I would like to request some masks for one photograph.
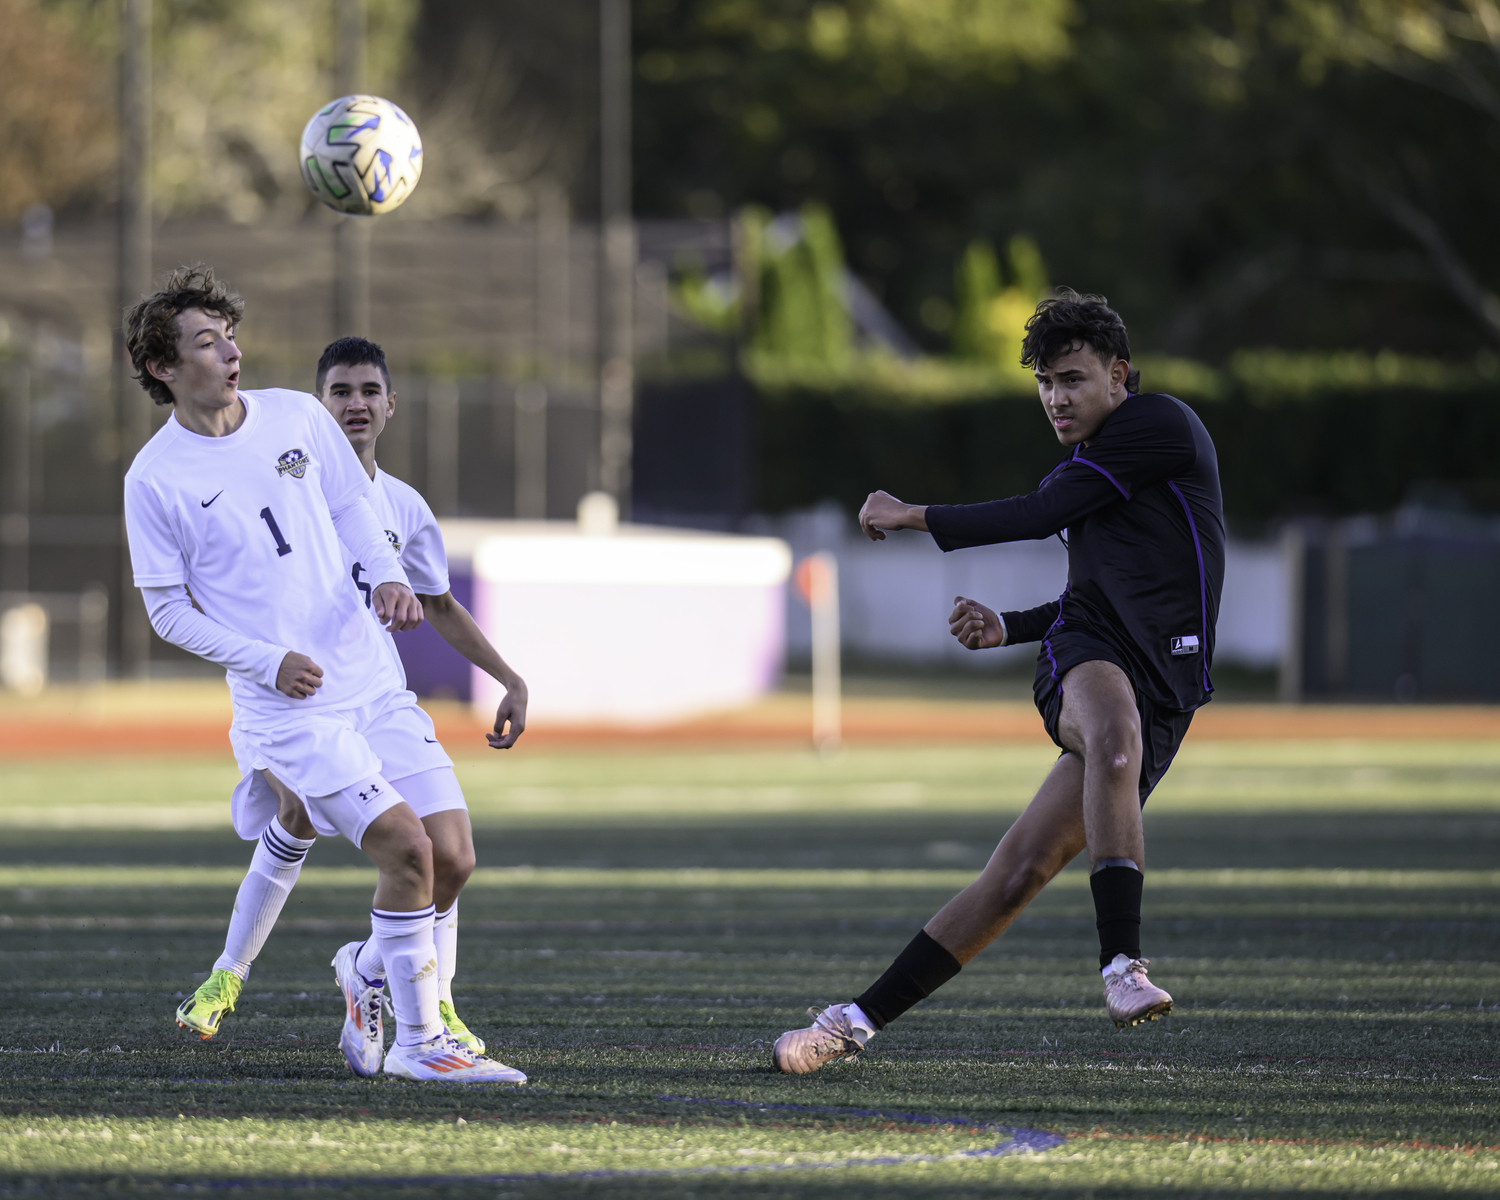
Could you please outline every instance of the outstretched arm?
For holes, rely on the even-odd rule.
[[[427,620],[449,644],[469,661],[498,681],[507,690],[497,710],[494,731],[485,735],[493,749],[506,749],[513,745],[524,730],[528,695],[525,682],[503,659],[491,644],[465,607],[448,592],[438,595],[419,596]]]

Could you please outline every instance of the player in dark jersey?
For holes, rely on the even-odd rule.
[[[1049,881],[1081,851],[1088,849],[1108,1015],[1121,1027],[1170,1013],[1173,998],[1149,980],[1139,946],[1145,844],[1140,809],[1173,760],[1193,714],[1213,692],[1209,674],[1224,565],[1224,527],[1215,449],[1203,425],[1189,407],[1169,395],[1140,393],[1124,323],[1103,298],[1065,291],[1041,304],[1026,326],[1022,363],[1034,369],[1045,414],[1070,455],[1030,494],[974,505],[913,506],[876,491],[860,512],[861,529],[875,541],[892,529],[928,530],[943,550],[1062,535],[1069,549],[1068,583],[1059,600],[1028,611],[997,614],[976,601],[958,596],[950,621],[951,633],[970,650],[1041,641],[1034,691],[1046,730],[1063,752],[1027,809],[1007,832],[980,876],[933,917],[874,984],[852,1002],[830,1005],[807,1028],[782,1034],[772,1053],[778,1070],[803,1074],[860,1049],[867,1039],[946,982],[1006,928]]]

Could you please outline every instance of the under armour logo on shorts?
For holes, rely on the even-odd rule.
[[[367,803],[376,796],[380,795],[380,789],[378,785],[372,784],[368,791],[360,791],[358,794],[361,801]]]

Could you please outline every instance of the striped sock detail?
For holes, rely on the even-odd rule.
[[[299,863],[306,857],[309,847],[300,847],[292,844],[283,836],[278,836],[277,827],[274,823],[262,833],[261,841],[268,853],[287,865]]]
[[[389,910],[371,909],[371,915],[373,919],[394,921],[416,921],[429,920],[435,918],[435,906],[431,904],[422,909],[408,912],[398,912]]]

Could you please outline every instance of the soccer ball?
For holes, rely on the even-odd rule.
[[[383,98],[370,95],[350,95],[331,102],[314,115],[303,131],[300,149],[301,169],[305,184],[319,200],[341,213],[371,215],[391,212],[405,202],[418,183],[422,167],[422,140],[413,122],[400,107]]]

